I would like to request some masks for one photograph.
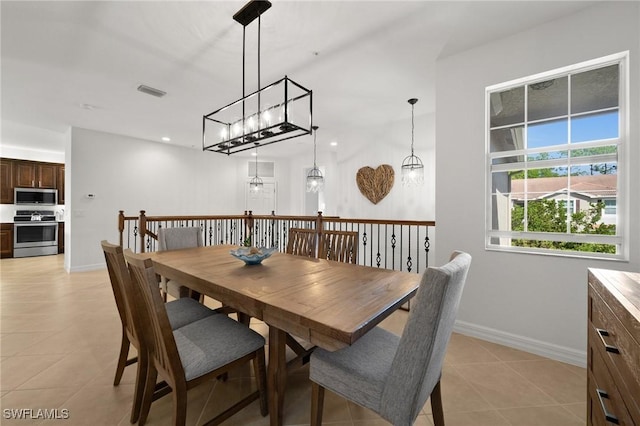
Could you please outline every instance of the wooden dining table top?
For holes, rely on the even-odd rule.
[[[277,252],[258,265],[247,265],[229,253],[237,246],[218,245],[181,250],[156,252],[151,254],[156,272],[249,315],[328,350],[335,350],[350,345],[416,294],[420,278],[420,274],[350,264]]]

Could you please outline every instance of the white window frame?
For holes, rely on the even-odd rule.
[[[628,261],[629,250],[628,177],[628,163],[627,146],[629,139],[629,70],[628,51],[600,58],[491,86],[485,87],[485,195],[485,250],[502,251],[570,257]],[[493,230],[492,191],[492,172],[500,168],[492,165],[492,160],[496,158],[517,155],[526,155],[529,151],[507,151],[491,153],[491,93],[557,78],[570,74],[615,64],[619,64],[619,129],[617,141],[617,192],[616,209],[617,219],[615,236],[591,234],[566,234],[520,231]],[[510,245],[510,239],[531,239],[575,242],[615,244],[619,247],[618,253],[614,254],[514,246]],[[556,160],[536,161],[541,167],[553,166],[557,168]],[[538,151],[554,151],[557,147],[538,148]],[[606,162],[609,156],[616,154],[602,155],[602,162]],[[579,144],[587,149],[589,142]],[[566,159],[565,165],[569,165],[570,160]]]

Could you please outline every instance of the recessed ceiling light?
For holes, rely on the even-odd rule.
[[[257,156],[257,153],[256,152],[252,152],[251,155],[253,156]]]
[[[165,137],[167,136],[163,137],[160,139],[164,142],[170,142],[171,140],[171,138],[169,137]]]
[[[337,141],[333,141],[329,144],[332,146],[337,146],[338,144],[338,142]]]

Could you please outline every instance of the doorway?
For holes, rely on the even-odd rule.
[[[262,190],[258,191],[252,190],[247,182],[245,186],[245,209],[252,212],[255,215],[269,215],[276,210],[277,186],[275,182],[264,182]]]

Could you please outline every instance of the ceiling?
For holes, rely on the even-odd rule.
[[[201,149],[202,116],[242,97],[242,26],[231,18],[246,2],[242,1],[43,1],[1,1],[2,119],[61,132],[72,126],[126,135],[160,142],[167,135],[173,144]],[[575,12],[594,3],[579,1],[496,1],[294,1],[272,0],[273,6],[262,16],[261,47],[261,86],[287,76],[313,91],[314,124],[319,125],[318,150],[329,149],[321,140],[348,144],[339,137],[350,129],[367,126],[371,122],[407,120],[410,115],[409,97],[421,99],[415,108],[416,116],[435,112],[435,63],[438,59]],[[257,25],[247,26],[247,94],[257,89]],[[305,137],[264,147],[264,156],[285,156],[307,148],[313,139]],[[168,92],[160,99],[139,92],[135,89],[142,84]]]

